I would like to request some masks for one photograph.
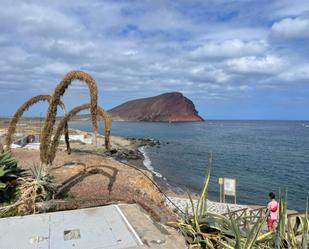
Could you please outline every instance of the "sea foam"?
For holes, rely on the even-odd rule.
[[[163,177],[162,174],[159,173],[155,171],[152,165],[152,163],[150,159],[145,150],[145,146],[143,146],[137,149],[142,153],[144,158],[143,163],[146,168],[150,171],[157,177],[161,178]]]

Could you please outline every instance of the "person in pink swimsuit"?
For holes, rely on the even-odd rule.
[[[268,209],[270,213],[268,219],[267,217],[267,221],[268,231],[275,231],[276,227],[276,224],[278,220],[278,213],[279,205],[277,201],[275,199],[275,194],[272,192],[270,192],[269,195],[269,197],[271,201],[268,203],[267,208]]]

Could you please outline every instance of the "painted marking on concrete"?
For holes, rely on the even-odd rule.
[[[142,241],[134,229],[125,216],[121,210],[118,206],[119,205],[115,205],[116,208],[119,213],[127,225],[128,227],[134,235],[137,240],[139,244],[139,245],[143,245],[143,242]]]

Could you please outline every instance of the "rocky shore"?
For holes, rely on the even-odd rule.
[[[72,139],[73,150],[72,159],[67,158],[64,153],[65,151],[65,146],[61,145],[59,149],[61,152],[57,158],[56,164],[61,165],[69,162],[63,162],[66,160],[73,161],[73,163],[82,156],[92,157],[93,158],[99,156],[106,159],[110,158],[108,165],[116,165],[112,160],[139,168],[141,170],[147,172],[148,175],[153,178],[160,187],[180,209],[185,210],[187,205],[188,205],[190,212],[190,204],[188,198],[180,194],[174,192],[165,180],[156,176],[156,175],[144,166],[144,156],[141,147],[150,146],[159,146],[161,145],[160,141],[154,139],[132,138],[127,138],[116,136],[111,136],[112,151],[106,151],[103,146],[104,140],[104,136],[99,135],[97,140],[98,142],[98,147],[94,147],[94,145]],[[14,153],[21,163],[27,167],[38,158],[37,152],[25,148],[14,151]],[[208,200],[208,211],[219,213],[227,213],[227,204],[215,202]],[[75,129],[70,129],[70,133],[72,137],[77,136],[81,136],[88,140],[94,136],[92,132],[87,132]],[[244,205],[240,205],[228,204],[231,211],[248,207]],[[115,191],[114,197],[119,196],[116,198],[126,200],[125,196],[117,191]],[[27,131],[32,129],[32,133],[36,131],[36,125],[32,126],[27,123]],[[173,210],[174,206],[169,202],[165,200],[165,205]],[[134,169],[127,177],[131,178],[135,176]],[[119,182],[121,188],[125,188],[126,184]],[[64,173],[70,176],[72,171],[70,170]],[[77,190],[77,196],[80,196],[79,191],[83,192],[85,190]],[[98,184],[93,184],[92,182],[91,189]],[[69,170],[66,166],[62,171]],[[139,191],[144,191],[142,185]],[[102,159],[97,158],[100,163],[102,162]],[[5,133],[5,129],[2,129],[2,133]],[[59,182],[64,181],[60,177]],[[117,163],[117,168],[121,168]],[[130,199],[135,199],[132,195]],[[150,199],[155,199],[152,195]],[[73,170],[77,169],[76,165]],[[147,185],[152,182],[148,181]],[[127,174],[128,172],[121,170]],[[86,182],[82,182],[81,186]],[[139,189],[137,185],[135,189]],[[151,188],[151,192],[155,189]],[[145,185],[144,180],[143,183]]]
[[[149,146],[153,147],[162,145],[160,141],[154,139],[136,138],[128,138],[116,136],[111,137],[112,146],[112,150],[109,152],[104,152],[104,156],[110,157],[122,163],[128,164],[141,169],[149,172],[162,191],[166,193],[170,200],[175,204],[182,210],[185,212],[187,205],[189,209],[189,213],[193,213],[192,212],[190,201],[188,197],[182,194],[175,192],[168,184],[163,178],[159,177],[147,168],[144,164],[144,155],[139,148]],[[228,213],[228,210],[233,211],[250,207],[246,205],[221,203],[209,200],[207,200],[207,211],[221,214]],[[72,129],[70,133],[85,134],[83,135],[93,136],[93,133],[90,133],[74,129]],[[165,205],[171,209],[175,211],[175,207],[169,200],[165,199]],[[198,196],[194,193],[192,193],[193,201],[194,205],[196,205]],[[103,142],[103,136],[99,136],[98,140],[100,144],[100,138]]]
[[[119,140],[127,140],[130,145],[128,146],[119,145],[119,147],[113,149],[110,154],[114,159],[123,163],[128,163],[132,165],[149,171],[153,176],[156,182],[160,187],[168,196],[168,198],[182,210],[185,211],[188,205],[188,212],[192,214],[192,210],[189,198],[181,194],[177,193],[168,185],[166,181],[159,177],[148,169],[143,163],[144,159],[145,159],[143,154],[139,148],[146,146],[159,146],[161,145],[160,141],[154,139],[132,138],[128,138],[118,137]],[[207,200],[207,208],[208,212],[212,212],[220,214],[226,214],[230,211],[234,211],[247,208],[250,209],[250,207],[246,205],[222,203],[209,200]],[[165,204],[171,209],[176,211],[174,206],[169,200],[165,199]],[[192,196],[194,205],[197,205],[197,201],[198,196],[193,193]]]
[[[127,140],[129,144],[128,146],[123,146],[123,143],[119,145],[113,144],[114,145],[113,149],[109,152],[106,152],[106,155],[110,156],[116,160],[125,163],[129,163],[134,165],[140,168],[147,169],[143,163],[144,159],[145,159],[143,154],[140,149],[141,147],[148,146],[154,147],[155,146],[160,146],[160,141],[152,139],[136,138],[129,138],[117,137],[118,140]]]

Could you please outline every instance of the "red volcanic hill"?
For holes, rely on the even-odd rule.
[[[124,103],[108,111],[113,121],[138,121],[161,122],[185,122],[204,121],[199,115],[192,101],[185,97],[182,93],[176,92],[172,92],[170,93],[166,93],[156,96],[147,98],[132,100]]]

